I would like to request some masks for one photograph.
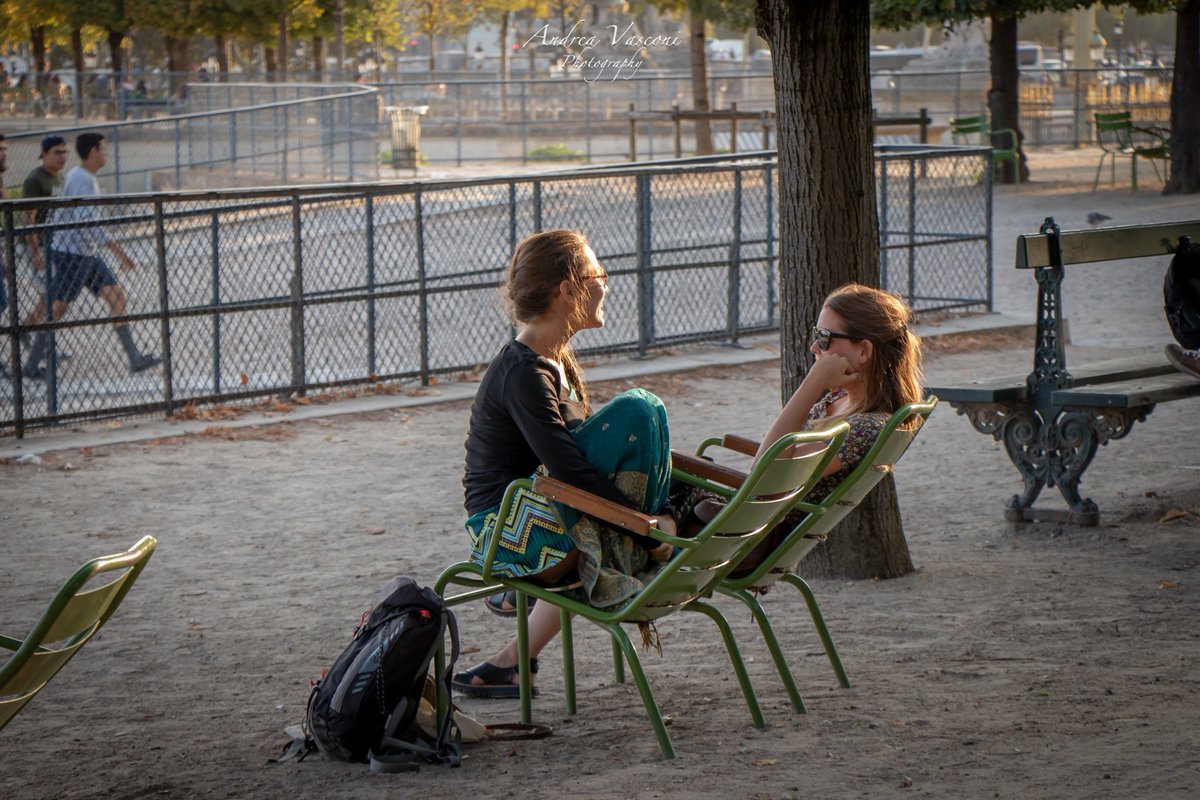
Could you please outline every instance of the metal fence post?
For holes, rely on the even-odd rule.
[[[774,327],[777,323],[777,284],[778,268],[776,256],[776,239],[775,180],[773,167],[768,164],[764,170],[766,197],[766,239],[768,274],[767,288],[768,292],[768,325]]]
[[[879,165],[880,177],[877,199],[879,205],[880,245],[880,287],[886,290],[889,288],[889,263],[890,249],[888,245],[890,232],[889,225],[889,159],[876,157],[874,162]]]
[[[508,181],[509,217],[509,253],[513,252],[518,241],[517,236],[518,229],[517,222],[517,188],[516,179]]]
[[[376,347],[377,343],[376,295],[377,287],[375,249],[375,232],[374,195],[367,194],[365,200],[366,225],[367,287],[368,291],[367,312],[368,339],[367,343],[368,375],[373,376],[378,374]]]
[[[115,193],[121,193],[121,157],[120,136],[121,126],[117,125],[112,127],[112,145]]]
[[[533,191],[533,228],[534,232],[542,232],[542,182],[539,180],[534,180],[532,185]]]
[[[740,293],[742,222],[743,203],[744,199],[742,181],[742,170],[734,169],[734,183],[732,239],[729,250],[729,263],[727,271],[727,335],[732,343],[737,344],[740,328]]]
[[[230,171],[232,184],[236,187],[237,183],[236,177],[237,173],[236,165],[238,156],[237,155],[236,113],[229,114],[229,134],[230,138],[229,153]]]
[[[418,278],[419,368],[419,374],[422,385],[429,385],[429,329],[427,279],[423,217],[423,191],[419,185],[414,193],[415,213],[416,247]]]
[[[158,307],[162,343],[165,416],[169,418],[173,411],[174,405],[173,380],[173,365],[171,341],[171,329],[169,309],[169,297],[166,258],[165,236],[162,200],[156,200],[154,204],[155,242],[158,284]]]
[[[586,150],[586,163],[592,163],[592,145],[591,122],[591,85],[588,81],[584,83],[585,108],[584,110],[585,114],[584,118]]]
[[[652,242],[651,212],[652,208],[650,174],[638,174],[636,183],[637,253],[636,272],[638,280],[639,320],[638,356],[645,358],[648,354],[648,348],[654,340],[654,288],[651,258]]]
[[[986,215],[985,229],[986,233],[985,242],[987,273],[986,283],[987,289],[987,308],[989,312],[994,311],[994,296],[993,275],[994,271],[993,256],[993,192],[994,174],[993,153],[990,149],[986,154],[985,175]]]
[[[305,362],[304,300],[301,208],[299,193],[292,193],[293,272],[291,284],[291,306],[290,311],[292,388],[298,394],[303,394],[306,387]]]
[[[219,212],[213,210],[211,214],[210,231],[212,295],[211,300],[213,308],[213,339],[212,343],[213,359],[212,367],[213,377],[213,392],[218,395],[221,391],[221,324],[222,320],[220,309],[221,300],[220,279],[219,232],[220,228],[219,217]]]
[[[463,125],[462,110],[461,83],[456,82],[454,85],[455,89],[455,134],[456,160],[461,166],[462,158],[462,129]]]
[[[916,231],[916,159],[909,157],[908,162],[909,167],[908,186],[908,300],[910,308],[915,308],[915,259],[916,245],[915,241]]]
[[[520,82],[521,92],[520,98],[521,112],[521,132],[522,160],[523,164],[528,163],[528,115],[527,106],[526,81]]]
[[[16,273],[15,269],[0,269],[0,281],[7,283],[7,294],[10,299],[7,310],[8,324],[12,327],[13,331],[9,338],[9,357],[11,372],[13,376],[14,424],[16,438],[24,438],[24,409],[23,382],[21,378],[21,359],[19,339],[16,329],[19,323]],[[4,264],[16,265],[15,230],[12,210],[6,209],[3,216],[4,236]],[[44,255],[49,259],[49,252]],[[0,309],[1,314],[6,309]]]
[[[180,131],[182,120],[175,120],[175,190],[183,189],[181,176],[182,166],[182,155],[181,150],[182,144]],[[147,187],[148,190],[154,191],[155,187],[152,185]]]
[[[285,184],[289,182],[289,151],[290,153],[289,140],[290,131],[289,124],[290,119],[289,110],[290,106],[285,106],[281,109],[283,114],[283,130],[282,145],[280,148],[280,156],[282,179]]]

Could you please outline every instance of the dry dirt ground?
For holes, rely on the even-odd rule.
[[[339,651],[378,584],[398,573],[427,583],[466,551],[459,484],[468,405],[456,403],[237,429],[216,423],[203,435],[47,453],[39,466],[0,462],[0,632],[23,636],[61,581],[89,556],[122,550],[146,532],[159,537],[159,550],[111,623],[0,735],[0,799],[79,798],[691,797],[1192,798],[1200,788],[1200,571],[1200,452],[1194,403],[1169,403],[1099,453],[1083,488],[1102,508],[1102,525],[1089,529],[1003,522],[1000,506],[1019,483],[1001,448],[942,406],[896,471],[899,495],[916,573],[886,582],[814,581],[854,687],[839,689],[799,598],[780,588],[765,598],[809,706],[807,715],[794,714],[748,614],[724,600],[768,720],[767,730],[754,729],[709,622],[679,614],[659,624],[664,652],[643,657],[680,757],[663,761],[634,687],[613,683],[608,642],[585,624],[576,625],[580,709],[572,718],[563,713],[560,656],[553,646],[544,653],[534,717],[555,729],[544,741],[470,744],[461,769],[425,767],[416,775],[379,776],[314,755],[301,764],[270,764],[285,741],[281,729],[301,718],[309,684]],[[779,406],[778,361],[641,379],[667,401],[675,446],[686,449],[713,432],[760,434]],[[932,353],[927,362],[930,383],[1028,370],[1028,345],[981,349]],[[1128,309],[1138,304],[1122,289],[1078,308],[1098,320],[1096,333],[1069,353],[1076,362],[1127,353],[1099,330],[1105,318],[1134,329]],[[474,604],[458,614],[469,663],[505,642],[513,627]],[[1057,199],[1080,217],[1094,201],[1153,218],[1163,199],[1149,193],[1058,194]],[[463,707],[488,723],[516,720],[516,701],[465,701]],[[1051,189],[1035,185],[997,202],[997,219],[1024,204],[1052,206]],[[997,273],[1009,271],[1011,246],[997,235]],[[604,397],[633,381],[594,386]],[[1019,299],[1029,314],[1031,288]]]

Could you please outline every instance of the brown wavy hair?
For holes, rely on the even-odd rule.
[[[858,339],[872,341],[875,353],[865,368],[866,401],[861,411],[891,414],[905,405],[922,400],[922,354],[920,338],[912,332],[913,314],[909,305],[896,295],[864,285],[852,283],[836,289],[823,304],[842,318],[848,329],[845,333]]]
[[[519,242],[510,259],[501,292],[511,317],[515,322],[528,323],[547,311],[562,281],[569,281],[576,299],[575,317],[582,320],[587,290],[585,276],[590,265],[586,249],[590,245],[584,233],[573,230],[560,229],[533,234]],[[552,355],[562,364],[569,383],[584,406],[589,407],[588,392],[573,348],[568,343],[560,352]]]

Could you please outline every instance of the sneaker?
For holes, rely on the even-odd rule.
[[[154,367],[162,363],[162,359],[152,355],[144,354],[140,354],[137,358],[131,362],[130,367],[131,374],[136,374]]]
[[[1165,351],[1166,357],[1177,370],[1200,379],[1200,349],[1186,350],[1176,343],[1166,345]]]

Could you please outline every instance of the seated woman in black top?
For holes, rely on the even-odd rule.
[[[498,524],[497,511],[508,483],[539,471],[619,504],[649,513],[658,513],[666,503],[670,473],[670,444],[665,410],[656,396],[637,388],[619,395],[591,416],[587,391],[569,341],[578,330],[602,327],[609,279],[582,233],[559,230],[531,235],[518,245],[509,264],[503,292],[514,320],[523,326],[515,340],[506,344],[485,373],[473,404],[466,447],[465,498],[473,560],[481,563],[492,536],[501,536],[494,565],[496,572],[556,584],[579,577],[583,597],[598,608],[620,604],[641,589],[641,579],[671,555],[671,546],[629,536],[526,490],[519,492],[509,526]],[[454,676],[456,690],[476,697],[512,697],[518,695],[517,648],[515,639],[488,660]],[[537,672],[536,655],[559,632],[559,609],[543,603],[534,607],[529,620],[531,672]]]

